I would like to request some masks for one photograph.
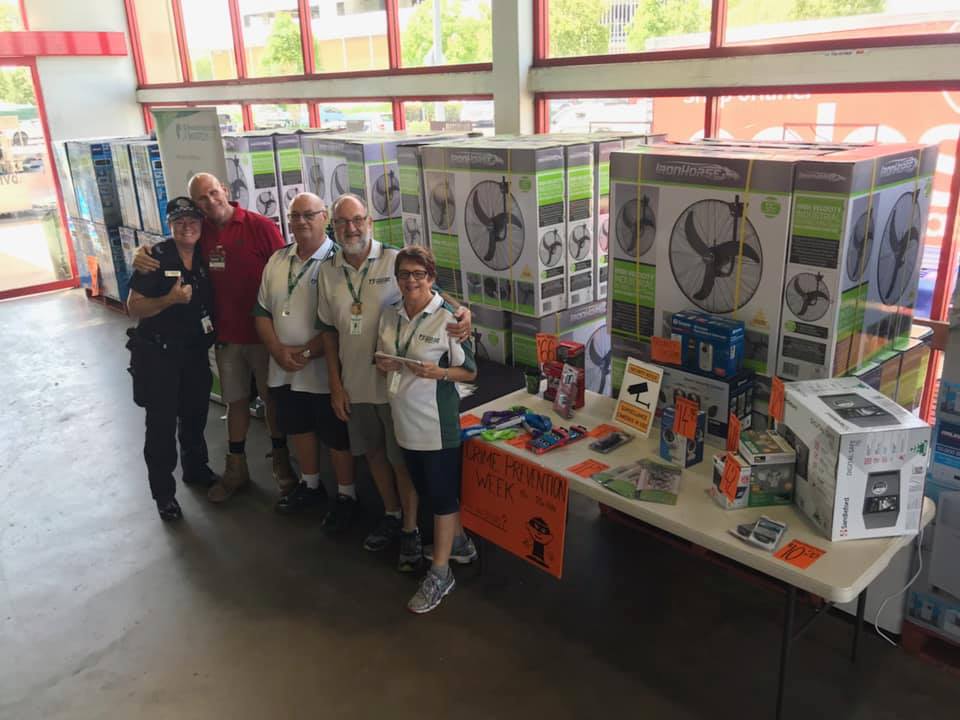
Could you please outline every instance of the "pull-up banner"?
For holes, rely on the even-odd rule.
[[[201,172],[211,173],[225,183],[227,179],[225,157],[217,110],[211,107],[197,108],[161,109],[156,107],[152,111],[162,163],[168,198],[187,195],[187,183],[194,174]]]

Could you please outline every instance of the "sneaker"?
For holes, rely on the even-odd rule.
[[[316,509],[326,503],[327,497],[325,489],[321,486],[314,489],[309,488],[304,482],[300,482],[292,492],[279,499],[275,506],[275,510],[282,514],[292,514]]]
[[[472,539],[465,533],[456,537],[454,541],[450,557],[450,561],[463,565],[471,564],[478,556],[478,552]],[[432,562],[433,558],[433,545],[428,545],[423,548],[423,557],[427,560]]]
[[[407,609],[416,614],[422,614],[430,611],[437,607],[445,596],[455,588],[455,579],[452,571],[448,569],[445,579],[436,574],[435,570],[431,567],[422,580],[418,590],[407,604]]]
[[[167,502],[162,504],[158,502],[157,505],[159,515],[162,520],[167,522],[182,519],[183,515],[182,510],[175,498],[173,498]]]
[[[290,454],[288,448],[276,448],[272,450],[272,471],[273,477],[280,491],[281,496],[286,496],[293,492],[295,492],[299,484],[299,480],[290,463]]]
[[[329,534],[334,535],[339,535],[345,532],[352,526],[356,511],[357,502],[354,498],[347,496],[338,494],[336,500],[334,507],[329,510],[322,521],[322,525]]]
[[[363,549],[373,552],[377,552],[385,549],[399,536],[402,525],[401,520],[385,514],[374,529],[366,538],[363,543]]]
[[[185,485],[208,489],[220,481],[221,479],[209,466],[203,465],[200,469],[187,471],[185,470],[182,475],[182,480]]]
[[[403,572],[414,572],[417,568],[421,561],[423,556],[423,549],[422,542],[419,530],[415,530],[410,532],[401,531],[400,536],[400,544],[398,566],[398,571]]]

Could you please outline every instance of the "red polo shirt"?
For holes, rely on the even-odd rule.
[[[209,220],[204,220],[201,241],[201,250],[208,263],[212,254],[224,254],[226,266],[222,269],[209,268],[213,287],[217,340],[224,343],[252,344],[262,342],[255,330],[252,312],[256,302],[263,270],[272,254],[284,244],[279,228],[269,219],[259,214],[248,211],[231,202],[234,212],[229,222],[221,228]]]

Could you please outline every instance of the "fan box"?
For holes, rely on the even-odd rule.
[[[91,141],[66,141],[65,146],[74,187],[79,217],[85,220],[118,227],[123,221],[115,174],[114,175],[111,141],[89,140]]]
[[[712,460],[713,464],[712,483],[709,489],[709,493],[716,503],[726,510],[747,508],[750,491],[751,469],[750,465],[736,453],[725,452],[714,454]],[[725,465],[728,454],[732,456],[739,468],[739,474],[733,501],[720,489]]]
[[[293,235],[288,227],[287,216],[290,205],[295,197],[306,190],[303,180],[301,143],[300,134],[296,133],[276,133],[273,137],[276,176],[279,180],[280,215],[282,230],[287,242],[295,242]]]
[[[332,135],[301,135],[300,140],[304,178],[307,189],[322,198],[329,208],[341,194],[351,191],[350,190],[346,160],[343,150],[344,138],[350,136],[342,132]]]
[[[404,246],[417,245],[429,246],[429,239],[426,230],[426,209],[423,181],[423,173],[421,149],[423,145],[414,145],[402,143],[397,146],[397,157],[401,203],[402,230],[404,241]],[[458,295],[462,296],[461,279],[459,269],[458,257],[451,276],[457,278],[451,287],[460,288]],[[438,277],[441,287],[451,286],[450,279]]]
[[[509,364],[511,360],[512,344],[511,317],[508,312],[477,305],[471,307],[471,317],[474,334],[474,352],[477,359],[485,359],[502,364]]]
[[[166,236],[171,235],[166,216],[166,208],[168,201],[166,186],[159,146],[155,141],[131,142],[129,146],[130,157],[139,203],[143,229]]]
[[[792,447],[779,435],[769,431],[746,430],[740,434],[739,454],[750,465],[751,473],[748,506],[757,507],[792,504],[794,496],[795,468],[796,454]]]
[[[911,338],[903,344],[901,364],[897,388],[897,403],[909,411],[913,412],[919,409],[931,351],[931,345],[927,341]]]
[[[680,341],[682,365],[686,368],[723,377],[728,377],[738,374],[742,364],[744,340],[744,327],[741,321],[729,319],[693,311],[683,311],[673,314],[671,324],[671,337]]]
[[[565,149],[553,142],[536,140],[476,138],[453,144],[446,142],[426,146],[423,151],[424,181],[430,216],[430,243],[436,253],[437,243],[458,243],[467,300],[533,317],[542,317],[563,309],[567,306],[565,258]]]
[[[611,364],[611,395],[615,397],[619,394],[628,359],[632,357],[643,362],[651,362],[650,342],[635,342],[617,335],[610,335],[612,359]]]
[[[140,208],[130,155],[129,141],[119,141],[111,144],[111,152],[122,221],[125,227],[137,229],[142,228],[142,224]]]
[[[787,383],[786,387],[784,421],[780,432],[796,452],[796,503],[804,514],[832,541],[911,534],[917,532],[922,509],[924,479],[930,454],[931,429],[927,425],[881,394],[852,377]]]
[[[658,418],[666,406],[672,406],[679,397],[694,400],[706,414],[706,441],[713,445],[725,446],[730,412],[734,412],[740,420],[742,430],[752,426],[752,404],[754,385],[754,373],[748,369],[730,378],[720,378],[710,374],[695,372],[682,368],[660,364],[663,370],[657,414]]]
[[[704,449],[704,434],[706,423],[706,413],[702,410],[697,413],[695,437],[691,439],[673,431],[675,409],[672,405],[663,409],[660,433],[659,453],[660,457],[682,468],[687,468],[702,462]]]
[[[259,213],[273,220],[278,228],[282,229],[279,181],[275,156],[273,133],[249,133],[241,135],[223,135],[224,151],[227,168],[228,186],[231,197],[240,207]]]

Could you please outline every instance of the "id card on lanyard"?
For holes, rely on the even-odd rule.
[[[364,285],[370,266],[372,259],[368,259],[360,276],[359,282],[360,288],[358,292],[353,284],[348,271],[346,267],[341,267],[352,298],[350,324],[350,335],[357,336],[362,335],[362,294]]]
[[[225,251],[222,245],[218,244],[210,254],[209,259],[209,268],[213,271],[224,271],[226,267],[226,258]]]
[[[288,273],[287,295],[281,311],[282,317],[290,317],[291,313],[291,305],[292,295],[294,291],[303,277],[308,271],[317,258],[310,257],[304,264],[298,275],[294,278],[293,272],[294,267],[295,254],[290,256],[290,263]]]

